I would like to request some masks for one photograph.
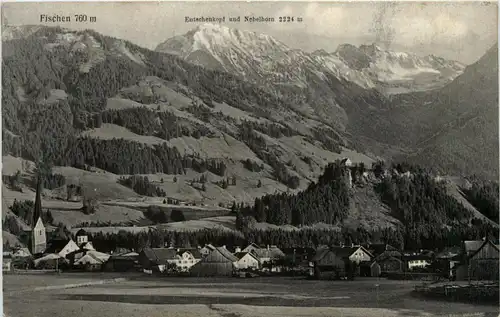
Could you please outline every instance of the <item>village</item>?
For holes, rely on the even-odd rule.
[[[403,250],[386,243],[322,245],[307,248],[291,245],[262,245],[250,241],[245,245],[220,245],[213,243],[195,246],[169,241],[162,242],[162,247],[147,245],[140,248],[120,247],[104,250],[94,247],[92,235],[83,228],[75,228],[73,232],[45,224],[41,216],[41,188],[39,182],[32,217],[32,226],[21,234],[20,239],[26,247],[3,245],[3,274],[54,274],[79,273],[91,276],[98,274],[129,273],[151,278],[174,277],[199,278],[253,278],[288,277],[300,278],[304,280],[345,281],[346,285],[357,279],[372,279],[376,284],[383,280],[391,281],[414,281],[414,293],[425,297],[449,299],[470,302],[498,302],[499,256],[499,242],[487,236],[475,241],[462,241],[460,245],[439,250]]]
[[[260,246],[254,243],[244,246],[215,246],[211,244],[189,248],[167,244],[161,248],[146,247],[140,250],[135,250],[119,248],[114,251],[107,253],[96,250],[85,229],[80,229],[74,234],[63,234],[47,241],[48,233],[40,217],[33,227],[25,235],[28,239],[30,247],[20,248],[4,246],[3,253],[3,274],[29,272],[100,272],[140,272],[146,275],[200,277],[238,277],[249,278],[261,276],[302,276],[307,279],[340,280],[352,280],[358,277],[368,277],[401,280],[421,280],[434,282],[445,281],[452,283],[466,282],[486,285],[498,283],[499,259],[499,245],[487,237],[478,241],[463,241],[461,247],[450,248],[437,252],[423,249],[419,252],[406,252],[387,244],[320,246],[316,248],[280,247],[275,245]],[[35,209],[40,207],[40,198],[38,194]]]

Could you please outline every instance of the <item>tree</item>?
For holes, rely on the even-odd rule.
[[[186,219],[182,210],[174,209],[171,211],[171,215],[170,217],[172,221],[176,222],[185,221]]]
[[[98,202],[96,196],[96,189],[92,190],[88,189],[84,191],[83,196],[83,203],[82,212],[85,214],[94,214],[97,210],[98,206]]]

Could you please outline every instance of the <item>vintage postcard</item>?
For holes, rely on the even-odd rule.
[[[287,316],[395,317],[400,316],[499,316],[499,264],[498,9],[497,2],[138,2],[10,2],[2,4],[2,100],[2,183],[3,317],[101,316],[114,317],[193,316],[236,317]]]

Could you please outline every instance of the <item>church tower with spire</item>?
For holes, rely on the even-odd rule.
[[[31,237],[30,241],[31,253],[34,254],[42,253],[45,251],[47,242],[46,237],[46,230],[42,218],[41,193],[42,189],[42,185],[40,177],[38,177],[36,194],[35,203],[31,224]]]

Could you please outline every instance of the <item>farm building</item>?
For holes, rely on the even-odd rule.
[[[261,265],[265,270],[269,270],[273,272],[277,272],[282,271],[283,265],[279,263],[284,261],[285,255],[281,249],[274,245],[268,246],[261,248],[256,246],[252,244],[252,245],[244,249],[248,249],[251,251],[242,251],[245,252],[249,252],[253,254],[259,261]]]
[[[55,239],[50,242],[48,247],[47,248],[44,253],[47,254],[56,254],[59,256],[64,258],[69,254],[80,249],[76,243],[71,239]]]
[[[312,248],[286,248],[281,250],[285,253],[285,259],[287,262],[292,264],[292,266],[309,266],[309,263],[314,256],[316,251]]]
[[[363,247],[359,246],[344,247],[340,246],[334,246],[336,247],[320,248],[312,260],[315,271],[315,274],[318,278],[322,276],[322,272],[331,272],[336,278],[347,274],[362,275],[371,275],[370,268],[368,264],[372,258],[371,254]],[[363,271],[362,273],[359,266],[363,266]]]
[[[345,275],[346,271],[346,259],[341,256],[329,248],[321,248],[317,250],[315,255],[311,261],[314,267],[314,274],[317,279],[327,276],[333,276],[337,278]]]
[[[3,266],[3,272],[11,271],[12,267],[11,265],[12,261],[12,259],[11,255],[7,254],[3,255],[2,268]]]
[[[382,275],[381,266],[375,261],[373,261],[370,265],[370,276],[374,277],[378,277]]]
[[[218,247],[211,252],[206,256],[199,262],[192,267],[190,271],[192,276],[231,276],[235,270],[235,265],[238,260],[235,256],[228,251],[225,247]]]
[[[123,272],[138,271],[140,267],[138,259],[138,253],[134,254],[125,254],[113,255],[109,257],[108,261],[104,265],[104,270],[112,272]]]
[[[214,250],[215,250],[215,247],[213,245],[209,244],[207,245],[203,246],[205,247],[200,248],[200,252],[202,256],[202,257],[207,255]]]
[[[199,249],[177,249],[171,247],[167,248],[145,248],[139,255],[139,261],[144,269],[157,269],[162,273],[168,266],[172,266],[176,267],[178,271],[187,272],[190,268],[201,260],[202,255]]]
[[[374,263],[377,263],[380,269],[380,274],[378,275],[371,275],[373,276],[377,276],[384,275],[391,272],[402,272],[404,268],[404,266],[403,261],[396,257],[391,256],[387,256],[383,254],[382,254],[374,260]]]
[[[85,255],[81,257],[76,261],[74,263],[75,266],[83,269],[87,271],[99,271],[104,268],[103,267],[105,262],[109,259],[109,255],[100,252],[94,251],[88,251]]]
[[[480,248],[484,242],[484,240],[465,240],[467,241],[463,241],[462,247],[462,251],[464,255],[468,258]]]
[[[498,281],[499,277],[499,247],[489,240],[485,240],[481,246],[470,256],[469,263],[469,273],[470,279],[477,280],[493,280]]]
[[[428,255],[416,253],[411,253],[413,254],[404,254],[403,257],[403,261],[405,264],[405,268],[410,271],[420,268],[424,268],[430,265],[431,263],[431,259]]]
[[[337,253],[341,256],[343,257],[347,257],[351,262],[356,262],[358,265],[362,262],[369,262],[372,260],[372,256],[370,252],[363,247],[361,246],[337,246],[330,248],[330,249]]]
[[[286,258],[285,257],[285,255],[282,250],[281,250],[276,246],[274,245],[268,246],[264,248],[253,248],[255,247],[250,248],[250,251],[247,251],[243,250],[243,252],[251,252],[256,256],[258,257],[261,263],[269,262],[278,260]],[[244,249],[248,249],[248,246],[247,248]]]
[[[259,246],[254,243],[252,243],[250,244],[242,250],[240,251],[243,252],[249,252],[261,249]]]
[[[461,249],[453,247],[455,248],[448,248],[442,251],[435,256],[435,261],[439,268],[442,272],[444,276],[448,277],[452,277],[453,273],[460,263],[462,258]]]
[[[365,246],[365,249],[369,251],[370,252],[372,256],[376,258],[380,256],[387,257],[394,257],[400,259],[401,259],[402,255],[401,251],[394,247],[388,244],[369,244]]]
[[[86,242],[80,245],[80,248],[84,250],[95,251],[95,249],[91,241],[87,241],[89,242]]]
[[[54,253],[50,253],[40,258],[34,260],[34,267],[38,269],[60,269],[69,267],[69,261],[67,260],[63,257],[58,254]]]
[[[23,247],[25,248],[14,248],[11,250],[11,254],[13,258],[19,258],[30,257],[32,256],[29,250],[30,249]]]
[[[177,250],[172,248],[145,248],[139,253],[138,260],[141,265],[144,269],[157,271],[162,272],[167,268],[168,260],[172,260],[176,259],[177,254]]]
[[[260,265],[260,261],[259,260],[253,253],[249,252],[239,252],[234,254],[239,260],[237,262],[237,268],[240,269],[249,269],[247,268],[259,269]]]

